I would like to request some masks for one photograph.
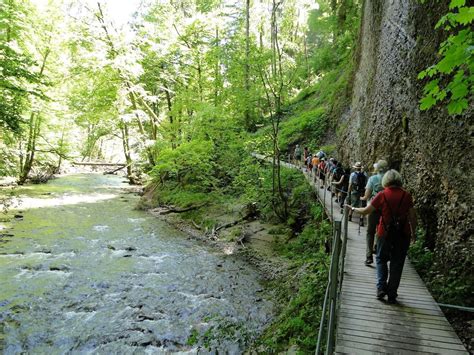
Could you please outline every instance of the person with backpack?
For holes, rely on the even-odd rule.
[[[319,159],[326,158],[326,153],[324,151],[320,150],[319,150],[317,154],[316,154]]]
[[[314,155],[312,159],[312,176],[313,182],[316,182],[317,174],[317,167],[319,163],[319,157],[318,159],[317,155]]]
[[[382,179],[386,170],[388,166],[387,162],[384,160],[380,160],[374,164],[374,167],[376,174],[368,178],[367,184],[365,188],[365,194],[360,200],[370,202],[377,194],[377,193],[383,190],[382,183]],[[380,218],[380,210],[376,210],[368,216],[368,222],[366,234],[366,256],[365,265],[369,265],[373,263],[373,256],[374,244],[376,228],[378,222]]]
[[[312,170],[312,155],[310,152],[308,156],[306,159],[306,164],[307,170],[305,171],[310,174]]]
[[[309,152],[308,147],[304,147],[303,152],[303,160],[304,166],[306,169],[304,170],[307,170],[308,160]]]
[[[389,170],[384,175],[382,179],[382,186],[385,188],[375,196],[367,207],[363,208],[357,208],[350,206],[351,210],[364,215],[372,213],[377,210],[381,210],[381,216],[377,228],[377,248],[376,259],[377,281],[377,290],[376,297],[382,301],[387,294],[389,304],[396,304],[397,293],[408,249],[411,241],[415,241],[416,221],[416,215],[411,194],[402,188],[402,179],[400,173],[395,170]],[[390,267],[386,264],[390,261]]]
[[[324,188],[324,185],[326,173],[326,164],[324,156],[323,158],[320,158],[320,162],[318,166],[318,171],[319,177],[321,181],[321,185],[320,188]]]
[[[349,168],[342,168],[342,163],[339,172],[340,170],[340,176],[339,180],[332,182],[335,186],[338,192],[339,193],[338,198],[339,205],[341,209],[341,214],[343,213],[343,209],[347,194],[349,184],[349,180],[351,173],[351,169]]]
[[[362,170],[362,166],[361,162],[356,162],[352,168],[356,170],[350,175],[348,193],[350,197],[350,205],[354,207],[362,207],[362,203],[361,198],[365,192],[365,188],[367,180],[367,175]],[[350,222],[352,219],[352,210],[350,210],[348,218]],[[364,225],[362,217],[359,223],[362,227]]]
[[[341,201],[341,186],[343,181],[342,180],[344,174],[344,170],[342,166],[342,163],[338,162],[336,162],[336,166],[333,171],[332,177],[331,184],[334,185],[333,192],[336,196],[336,203],[340,203]]]

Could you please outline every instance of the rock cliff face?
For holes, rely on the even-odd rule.
[[[379,158],[386,158],[392,167],[401,171],[407,188],[414,196],[419,216],[428,232],[427,244],[436,251],[436,269],[440,271],[459,270],[459,277],[472,280],[473,230],[473,138],[474,114],[472,97],[469,111],[462,116],[451,117],[443,107],[424,112],[418,110],[418,101],[422,95],[423,83],[417,80],[417,74],[435,61],[437,48],[445,35],[442,30],[434,30],[435,24],[447,9],[447,0],[423,5],[415,0],[366,0],[363,5],[363,12],[360,33],[359,49],[353,85],[352,101],[349,111],[340,119],[339,126],[346,127],[338,139],[339,155],[345,163],[361,160],[368,168]],[[473,299],[465,301],[472,305]]]

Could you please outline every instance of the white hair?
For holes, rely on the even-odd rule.
[[[402,178],[399,172],[393,169],[387,171],[384,175],[382,179],[382,185],[385,189],[385,187],[393,186],[397,186],[401,187],[403,185],[402,180]]]

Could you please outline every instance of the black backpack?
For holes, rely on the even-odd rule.
[[[405,215],[403,216],[399,214],[399,210],[402,204],[402,202],[405,196],[405,191],[403,191],[403,194],[400,200],[395,214],[392,210],[384,194],[383,195],[384,201],[388,208],[390,212],[391,218],[388,224],[384,221],[382,215],[382,222],[384,225],[385,232],[385,236],[387,239],[392,241],[400,238],[404,233],[404,228],[407,221],[407,216]]]
[[[354,186],[354,190],[358,193],[364,193],[366,184],[366,179],[367,181],[365,174],[361,172],[356,172],[356,180]]]
[[[339,182],[344,173],[344,169],[341,167],[337,167],[333,175],[333,179],[335,182]]]

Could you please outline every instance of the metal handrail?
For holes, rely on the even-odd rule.
[[[339,300],[341,291],[344,272],[344,266],[347,242],[348,220],[348,213],[349,209],[346,205],[343,212],[343,221],[333,221],[334,227],[333,246],[331,260],[328,283],[326,289],[321,318],[315,354],[322,354],[323,339],[325,338],[326,342],[326,349],[325,354],[332,354],[334,351],[336,335],[336,330],[339,308]]]
[[[339,308],[339,300],[342,287],[344,272],[344,267],[347,243],[348,229],[348,221],[349,207],[346,205],[343,210],[342,221],[334,221],[334,211],[332,193],[330,195],[330,207],[329,212],[326,208],[326,203],[327,187],[331,186],[329,179],[325,178],[322,187],[324,188],[322,199],[319,193],[319,189],[322,183],[318,177],[320,172],[327,177],[328,174],[318,169],[316,173],[316,177],[311,177],[316,179],[317,196],[320,203],[321,203],[332,223],[332,252],[328,283],[326,288],[317,342],[316,355],[322,354],[323,338],[326,342],[326,349],[325,354],[331,354],[334,352],[336,336],[336,330]],[[302,167],[287,162],[285,165],[291,168],[301,169]],[[257,158],[267,160],[267,157],[254,153],[251,154]],[[337,188],[331,188],[331,192],[336,191],[343,191]],[[324,218],[324,213],[321,217]]]

